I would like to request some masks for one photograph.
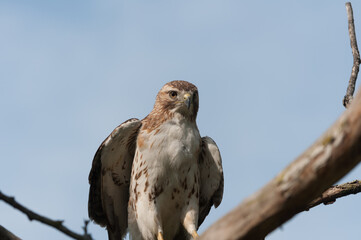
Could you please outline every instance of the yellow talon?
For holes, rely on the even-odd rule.
[[[199,237],[198,233],[194,230],[192,233],[192,236],[194,240],[198,240],[199,238]]]
[[[164,240],[163,237],[162,233],[160,232],[158,232],[157,240]]]

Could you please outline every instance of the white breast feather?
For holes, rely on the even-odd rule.
[[[173,118],[160,126],[159,132],[152,131],[144,142],[144,148],[137,149],[136,156],[139,161],[134,160],[133,169],[142,169],[145,164],[145,160],[148,170],[148,179],[144,174],[134,181],[133,181],[135,173],[132,177],[132,185],[130,189],[131,198],[135,199],[135,194],[132,190],[137,183],[137,193],[140,188],[136,205],[136,215],[138,215],[138,222],[139,230],[143,233],[143,237],[151,237],[157,233],[157,224],[153,218],[149,217],[150,212],[154,211],[154,214],[160,214],[164,222],[162,223],[165,234],[164,239],[172,239],[177,232],[179,225],[184,214],[184,206],[187,202],[193,208],[198,210],[198,201],[193,197],[189,200],[188,193],[191,189],[184,190],[184,193],[180,192],[175,200],[174,188],[182,191],[181,185],[185,180],[189,187],[194,185],[194,180],[199,175],[197,162],[201,140],[196,124],[176,118]],[[149,203],[149,196],[153,187],[159,184],[163,186],[162,193],[156,198],[157,206],[162,206],[157,209],[153,209]],[[146,232],[146,229],[153,229],[152,232]],[[145,130],[139,134],[147,134]],[[145,187],[148,180],[149,187]],[[178,208],[174,207],[179,204]],[[143,155],[142,160],[139,159]]]

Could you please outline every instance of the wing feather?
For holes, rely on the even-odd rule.
[[[129,196],[129,185],[132,163],[134,156],[137,135],[141,125],[141,121],[134,118],[123,123],[113,130],[113,131],[102,143],[98,149],[93,160],[92,167],[89,176],[90,189],[89,193],[88,212],[91,219],[102,226],[106,226],[108,230],[109,239],[122,239],[126,233],[128,225],[128,215],[127,211]]]
[[[199,210],[198,227],[202,224],[205,218],[208,214],[210,210],[213,205],[217,208],[221,202],[223,197],[224,178],[223,174],[222,161],[219,149],[213,139],[209,137],[202,137],[202,150],[199,161],[200,181],[200,193]]]

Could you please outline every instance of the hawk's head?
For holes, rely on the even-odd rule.
[[[157,96],[156,101],[153,109],[160,113],[172,115],[175,113],[180,113],[185,117],[191,120],[195,120],[197,115],[199,103],[198,92],[197,87],[191,83],[184,81],[177,80],[165,84],[159,92]]]

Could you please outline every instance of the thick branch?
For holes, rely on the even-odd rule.
[[[40,215],[32,211],[19,203],[12,197],[10,197],[4,194],[0,191],[0,200],[2,200],[25,214],[26,214],[30,221],[35,220],[52,227],[62,232],[68,236],[74,238],[72,239],[85,240],[90,240],[92,239],[90,235],[88,235],[86,230],[87,222],[85,222],[85,226],[84,228],[85,234],[83,235],[78,234],[65,227],[62,220],[53,220],[46,217]]]
[[[353,65],[351,74],[346,94],[343,100],[343,104],[346,108],[350,105],[352,101],[355,88],[356,81],[359,70],[360,60],[360,56],[357,44],[355,29],[354,22],[353,12],[352,7],[350,2],[347,2],[346,5],[347,14],[348,18],[348,27],[350,40],[350,44],[352,49],[353,59]]]

